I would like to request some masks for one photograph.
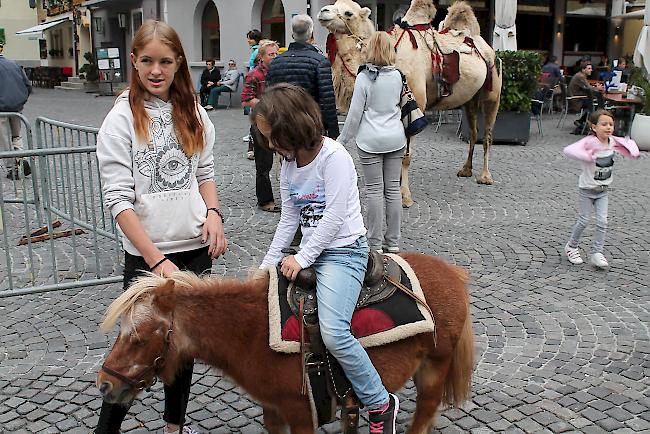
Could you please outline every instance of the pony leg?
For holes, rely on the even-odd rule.
[[[467,159],[462,168],[457,173],[458,177],[472,177],[472,162],[475,144],[476,144],[478,133],[478,101],[476,97],[474,97],[464,105],[469,125],[470,133],[469,150]]]
[[[484,153],[483,158],[483,168],[480,177],[476,180],[480,184],[492,185],[494,182],[489,170],[489,155],[492,142],[492,134],[499,106],[499,98],[495,101],[485,98],[483,106],[485,114],[485,131],[483,143],[483,149]]]
[[[288,434],[288,426],[280,414],[275,410],[268,407],[263,407],[263,415],[264,425],[269,434]]]
[[[411,157],[410,146],[407,146],[408,151],[406,152],[402,161],[401,173],[400,180],[400,190],[402,198],[402,207],[408,208],[412,206],[414,202],[412,199],[409,183],[408,171],[410,166],[411,161]]]
[[[436,412],[441,402],[443,395],[445,380],[449,370],[451,359],[435,362],[430,359],[424,359],[415,374],[413,378],[417,390],[416,405],[416,409],[412,423],[407,434],[428,434],[431,427],[435,421]]]

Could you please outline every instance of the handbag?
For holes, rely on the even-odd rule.
[[[405,132],[406,137],[410,138],[421,132],[428,124],[428,122],[424,114],[420,109],[407,82],[405,75],[400,70],[400,74],[402,78],[402,88],[400,101],[401,113],[401,117]]]

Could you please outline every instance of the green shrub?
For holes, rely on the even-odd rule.
[[[84,59],[88,62],[80,67],[79,72],[85,74],[87,81],[92,82],[98,81],[99,77],[99,74],[94,55],[90,52],[86,52],[84,55]]]
[[[643,92],[637,95],[642,101],[642,105],[638,106],[636,112],[641,114],[650,115],[650,83],[647,72],[642,68],[634,66],[631,69],[630,77],[628,81],[628,92],[633,85],[641,89]]]
[[[541,73],[541,66],[542,58],[539,53],[532,51],[497,51],[496,55],[502,61],[503,71],[501,95],[499,112],[531,112],[531,99],[537,88],[538,79]]]

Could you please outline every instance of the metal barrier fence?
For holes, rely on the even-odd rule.
[[[4,172],[0,174],[0,244],[2,248],[0,255],[0,298],[10,296],[121,282],[121,246],[112,216],[104,207],[97,159],[95,154],[98,129],[42,118],[36,119],[35,134],[25,117],[17,113],[0,113],[0,124],[12,117],[21,121],[23,128],[22,135],[27,146],[22,150],[0,150],[0,160],[5,164],[13,158],[19,165],[19,179],[9,180]],[[25,163],[31,168],[31,176],[23,176]]]

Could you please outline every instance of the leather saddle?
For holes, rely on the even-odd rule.
[[[301,350],[303,386],[303,394],[307,394],[307,382],[311,391],[319,426],[332,421],[336,418],[336,406],[341,405],[341,420],[344,434],[357,433],[360,403],[342,369],[336,360],[324,346],[320,332],[317,310],[316,279],[315,271],[310,267],[300,271],[295,280],[289,287],[287,295],[290,308],[301,324]],[[389,281],[400,282],[402,272],[400,266],[388,256],[371,250],[362,288],[356,307],[358,309],[384,300],[393,295],[398,288]],[[304,338],[305,330],[309,338],[308,344]],[[295,252],[287,249],[283,253],[295,254]]]
[[[371,249],[368,258],[368,262],[363,284],[356,307],[358,309],[384,300],[393,295],[397,288],[387,280],[388,276],[395,281],[400,282],[401,270],[398,264],[389,257]],[[301,312],[300,306],[302,298],[302,315],[309,315],[317,313],[316,280],[315,271],[310,267],[300,271],[288,293],[288,301],[294,315],[300,318]]]

